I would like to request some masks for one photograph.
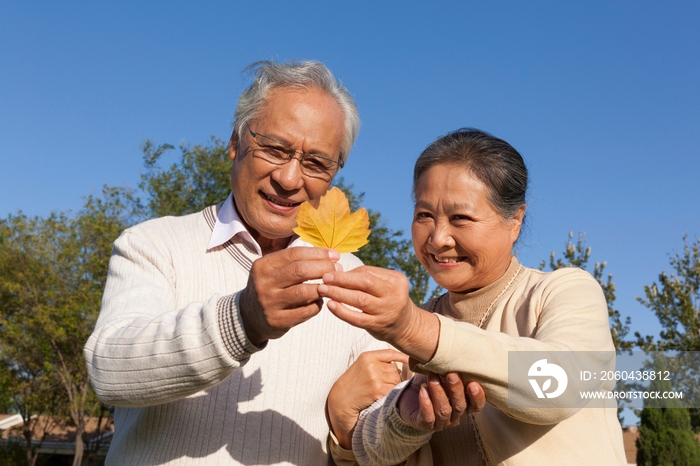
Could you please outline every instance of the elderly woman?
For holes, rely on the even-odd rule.
[[[326,274],[318,291],[330,300],[328,307],[336,316],[371,333],[410,356],[411,367],[418,372],[458,373],[465,385],[474,380],[483,387],[488,405],[482,410],[464,417],[457,427],[430,425],[420,415],[429,404],[430,379],[398,386],[359,416],[346,422],[354,432],[335,432],[352,438],[352,449],[359,464],[392,465],[409,460],[409,464],[465,465],[615,465],[626,464],[615,402],[602,402],[598,408],[570,407],[549,399],[547,409],[509,406],[509,351],[603,352],[614,355],[606,303],[599,284],[584,270],[567,268],[548,273],[522,266],[511,252],[524,220],[528,172],[520,154],[506,142],[478,130],[462,129],[439,138],[422,153],[415,164],[413,187],[415,207],[411,233],[417,258],[446,293],[418,308],[409,300],[407,279],[398,272],[371,267]],[[348,416],[332,391],[328,407],[330,419]],[[511,381],[510,393],[533,391],[525,376],[521,381]]]

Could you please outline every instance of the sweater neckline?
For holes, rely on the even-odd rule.
[[[432,311],[458,321],[467,322],[482,328],[487,322],[493,307],[498,299],[509,289],[519,276],[522,268],[517,259],[513,256],[508,268],[502,277],[490,284],[477,290],[468,292],[448,292],[442,295],[435,301]]]

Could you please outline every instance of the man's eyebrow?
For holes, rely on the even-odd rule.
[[[284,146],[285,146],[291,149],[291,145],[290,144],[275,136],[271,136],[264,134],[257,133],[261,136],[262,136],[263,140],[278,144]]]

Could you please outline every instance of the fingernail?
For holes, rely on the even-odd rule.
[[[420,387],[420,394],[423,396],[429,396],[428,393],[427,383],[422,383]]]
[[[324,284],[320,284],[318,287],[318,293],[320,294],[324,294],[328,292],[329,290],[329,286]]]
[[[332,282],[334,278],[334,277],[333,273],[327,273],[322,276],[322,280],[325,282]]]
[[[429,377],[429,381],[431,384],[438,385],[440,384],[440,380],[438,376],[436,375],[431,374]]]
[[[329,251],[329,258],[333,260],[339,260],[340,258],[340,254],[337,250],[331,249]]]
[[[336,271],[343,271],[343,266],[339,263],[337,261],[334,265]]]
[[[471,395],[477,395],[479,392],[479,388],[477,384],[472,384],[468,385],[468,390]]]
[[[450,373],[446,375],[446,377],[447,381],[451,384],[454,384],[458,382],[459,381],[459,377],[454,373]]]

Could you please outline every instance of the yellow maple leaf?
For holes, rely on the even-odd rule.
[[[297,227],[293,230],[303,240],[315,246],[331,248],[343,253],[356,251],[361,247],[368,243],[369,229],[369,217],[367,211],[364,207],[351,214],[348,200],[343,192],[338,187],[333,187],[321,199],[317,210],[306,201],[300,206],[297,216]]]

